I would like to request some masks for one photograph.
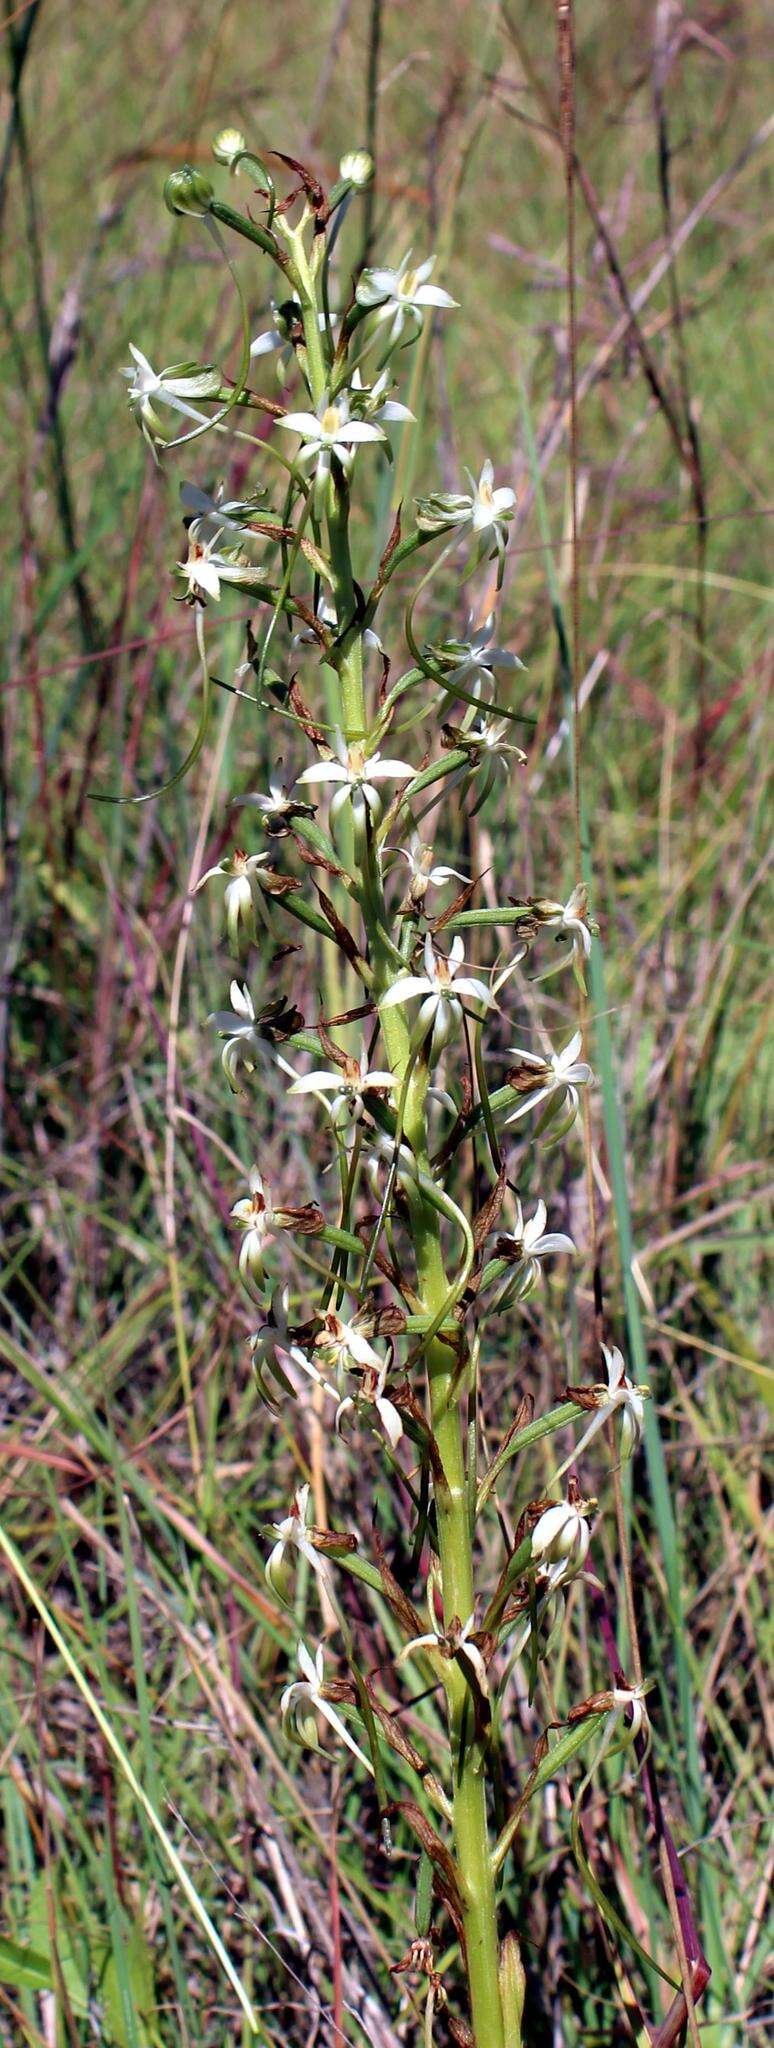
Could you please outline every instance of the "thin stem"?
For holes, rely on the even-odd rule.
[[[446,1685],[452,1777],[452,1832],[462,1903],[467,1972],[476,2048],[505,2048],[499,1985],[496,1897],[488,1834],[485,1748],[476,1733],[474,1697],[459,1663],[450,1660]],[[444,1476],[434,1485],[445,1631],[469,1619],[474,1609],[473,1560],[460,1388],[462,1382],[457,1351],[439,1335],[427,1346],[426,1359],[431,1427]],[[344,644],[339,671],[343,722],[348,736],[365,737],[367,725],[360,624],[347,645],[347,633],[356,612],[349,538],[349,498],[345,480],[333,475],[328,526],[340,642]],[[417,1059],[402,1005],[380,1010],[381,1028],[391,1068],[399,1085],[405,1137],[413,1153],[419,1176],[431,1180],[426,1108],[429,1068],[426,1059]],[[395,950],[388,936],[379,853],[370,830],[355,834],[355,856],[359,871],[359,895],[373,977],[373,993],[378,1005],[396,978]],[[417,1181],[408,1192],[418,1291],[431,1324],[445,1313],[451,1291],[443,1257],[439,1211]]]

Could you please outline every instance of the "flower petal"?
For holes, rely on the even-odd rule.
[[[276,420],[276,424],[281,427],[311,437],[316,441],[320,438],[321,428],[320,422],[316,414],[307,411],[287,412]]]
[[[297,778],[298,784],[312,784],[316,782],[348,782],[350,778],[348,769],[339,762],[335,761],[320,761],[304,770]]]
[[[435,989],[426,976],[408,975],[399,979],[381,998],[379,1007],[382,1009],[406,1002],[420,995],[435,994]]]
[[[305,1076],[297,1078],[289,1088],[288,1093],[294,1095],[323,1091],[335,1091],[341,1087],[341,1076],[325,1070],[314,1070]]]

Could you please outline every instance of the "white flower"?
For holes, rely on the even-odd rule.
[[[313,1747],[317,1747],[314,1713],[319,1713],[351,1752],[373,1777],[373,1766],[354,1740],[343,1721],[331,1704],[322,1697],[322,1688],[324,1681],[324,1653],[322,1645],[318,1646],[313,1659],[304,1642],[298,1642],[298,1664],[303,1677],[286,1687],[281,1696],[280,1710],[285,1731],[293,1739],[307,1742]]]
[[[170,437],[156,407],[161,404],[197,424],[209,424],[209,417],[191,405],[190,399],[217,398],[221,392],[221,379],[219,371],[211,366],[200,367],[194,363],[173,364],[156,373],[143,353],[130,343],[133,364],[122,369],[121,375],[129,381],[128,402],[153,452],[157,443],[165,444]]]
[[[544,1202],[539,1199],[533,1216],[525,1222],[520,1201],[517,1196],[514,1232],[501,1234],[496,1241],[496,1254],[507,1259],[515,1268],[514,1274],[506,1274],[492,1305],[500,1307],[516,1299],[524,1299],[532,1292],[542,1277],[541,1262],[544,1258],[557,1252],[575,1252],[574,1241],[563,1232],[545,1233],[547,1210]]]
[[[479,1690],[487,1698],[489,1691],[487,1664],[481,1651],[472,1639],[475,1631],[475,1619],[472,1612],[463,1625],[446,1634],[436,1630],[431,1630],[410,1640],[401,1650],[396,1660],[397,1666],[421,1649],[430,1649],[448,1658],[459,1658],[463,1665],[467,1663],[474,1671]]]
[[[467,472],[472,487],[471,510],[471,523],[474,532],[481,533],[494,529],[497,534],[511,516],[515,503],[515,493],[511,487],[494,488],[494,473],[492,461],[488,459],[483,464],[478,483],[474,483],[471,473]]]
[[[364,1097],[371,1091],[382,1093],[395,1087],[395,1077],[387,1070],[369,1070],[367,1049],[364,1042],[358,1059],[342,1052],[340,1065],[324,1070],[315,1070],[293,1081],[288,1094],[330,1093],[333,1098],[330,1104],[330,1114],[334,1124],[342,1121],[357,1122],[363,1117]]]
[[[187,585],[185,601],[193,605],[206,605],[208,597],[220,600],[222,583],[232,587],[264,591],[266,586],[265,570],[248,559],[241,547],[228,542],[227,533],[237,522],[225,516],[229,508],[223,507],[224,517],[207,515],[192,521],[187,532],[188,548],[186,559],[176,564],[177,571]],[[219,545],[225,534],[225,545]]]
[[[316,480],[319,491],[324,486],[330,471],[332,457],[336,457],[345,468],[349,467],[356,444],[380,442],[386,439],[383,428],[378,424],[350,416],[349,394],[342,392],[334,401],[324,400],[318,414],[306,411],[288,412],[277,421],[277,426],[303,436],[297,459],[301,462],[312,461],[316,466]]]
[[[364,1378],[364,1383],[357,1398],[346,1396],[338,1405],[334,1425],[337,1432],[342,1433],[343,1418],[353,1416],[362,1402],[367,1402],[373,1406],[390,1445],[395,1449],[403,1434],[402,1420],[398,1409],[385,1393],[388,1366],[386,1360],[381,1367],[372,1390],[368,1384],[373,1372]]]
[[[263,589],[265,582],[265,570],[250,561],[244,550],[245,540],[254,542],[266,537],[252,530],[250,522],[263,513],[260,493],[246,500],[225,500],[221,485],[214,496],[186,482],[179,489],[187,526],[187,557],[175,566],[187,585],[187,602],[204,604],[209,596],[219,601],[222,585]]]
[[[591,955],[592,931],[597,929],[588,920],[587,893],[585,884],[579,884],[573,889],[565,904],[548,900],[540,900],[536,907],[542,925],[546,928],[554,927],[571,935],[574,955],[580,959]]]
[[[507,529],[516,501],[513,489],[506,486],[495,488],[493,464],[486,459],[477,483],[470,471],[465,470],[471,488],[468,493],[436,493],[417,501],[417,519],[420,530],[435,532],[457,526],[462,532],[469,527],[472,535],[481,540],[483,552],[490,537],[502,568],[508,537]]]
[[[388,396],[390,386],[389,374],[386,368],[379,374],[372,386],[366,386],[363,382],[360,370],[356,368],[353,374],[351,388],[351,398],[358,415],[378,425],[402,422],[414,422],[415,416],[405,404]]]
[[[188,542],[188,553],[185,561],[177,563],[176,567],[187,586],[186,603],[205,605],[209,596],[219,602],[221,594],[221,574],[227,566],[226,558],[218,551],[215,537],[200,543],[189,531]]]
[[[324,1315],[321,1329],[316,1339],[315,1348],[323,1354],[326,1366],[340,1375],[353,1369],[370,1370],[378,1376],[383,1363],[365,1334],[363,1324],[367,1319],[357,1316],[351,1321],[343,1320],[334,1310],[327,1310]]]
[[[413,765],[398,759],[385,759],[377,752],[367,756],[364,744],[359,742],[347,745],[341,733],[334,734],[333,758],[320,761],[303,771],[298,778],[299,784],[335,783],[340,785],[331,801],[330,816],[333,824],[346,803],[351,801],[355,825],[362,830],[367,813],[377,822],[381,813],[381,803],[375,783],[385,780],[405,781],[412,778],[415,772]]]
[[[467,736],[469,741],[485,758],[487,754],[499,760],[509,753],[518,756],[523,763],[526,758],[522,750],[512,742],[508,741],[509,721],[503,718],[495,718],[486,710],[468,729]]]
[[[509,756],[520,765],[524,765],[527,758],[522,749],[507,736],[512,728],[509,720],[493,717],[489,710],[484,710],[470,726],[446,728],[454,742],[467,756],[467,762],[455,772],[452,780],[468,783],[472,775],[481,772],[482,780],[474,814],[478,812],[493,788],[498,771],[509,774]]]
[[[257,940],[256,911],[261,909],[260,886],[262,870],[268,866],[270,857],[265,853],[248,855],[239,848],[208,870],[198,879],[197,890],[213,878],[226,878],[224,897],[227,932],[232,951],[237,958],[243,958]]]
[[[296,818],[314,818],[315,806],[297,800],[293,795],[294,781],[284,782],[277,773],[269,782],[268,792],[249,793],[237,800],[240,806],[247,806],[257,809],[262,816],[264,829],[270,836],[278,838],[286,836]]]
[[[231,1216],[242,1226],[243,1236],[239,1256],[239,1272],[250,1292],[253,1281],[262,1282],[264,1275],[263,1260],[266,1247],[279,1220],[272,1203],[270,1194],[257,1167],[252,1167],[248,1177],[249,1195],[238,1200],[231,1209]],[[232,999],[236,984],[232,984]]]
[[[262,501],[265,493],[257,492],[247,499],[225,500],[223,486],[219,485],[215,493],[211,494],[188,482],[183,482],[180,487],[180,499],[185,514],[189,515],[190,522],[189,531],[191,536],[201,543],[215,543],[225,534],[232,534],[241,542],[250,523],[257,516],[265,516]]]
[[[315,1236],[325,1227],[322,1212],[312,1203],[300,1206],[275,1205],[257,1167],[253,1166],[248,1177],[249,1195],[238,1200],[232,1207],[231,1216],[241,1224],[244,1235],[239,1258],[240,1273],[249,1291],[254,1291],[250,1283],[263,1281],[263,1260],[266,1244],[277,1230],[288,1230]]]
[[[611,1706],[606,1727],[610,1727],[612,1734],[620,1727],[621,1731],[617,1747],[627,1747],[634,1743],[644,1728],[648,1747],[650,1742],[650,1724],[646,1701],[648,1684],[640,1683],[632,1687],[614,1687],[610,1694]],[[631,1719],[625,1718],[630,1711]]]
[[[418,1036],[423,1037],[432,1032],[432,1053],[435,1057],[441,1052],[461,1020],[463,996],[488,1008],[492,1000],[489,989],[479,979],[458,973],[464,958],[464,942],[459,934],[453,941],[449,957],[435,954],[432,937],[428,932],[424,947],[424,975],[408,974],[400,977],[380,1000],[382,1009],[406,1003],[417,997],[422,998],[418,1021]]]
[[[584,1389],[568,1389],[568,1396],[583,1395],[584,1404],[595,1408],[592,1419],[569,1455],[554,1475],[554,1484],[575,1464],[597,1434],[616,1413],[621,1413],[621,1432],[620,1449],[621,1461],[626,1462],[640,1445],[644,1430],[645,1401],[651,1396],[649,1386],[637,1386],[626,1375],[623,1356],[620,1349],[601,1344],[607,1375],[607,1384]]]
[[[330,1583],[330,1568],[326,1560],[315,1547],[307,1534],[308,1520],[309,1484],[304,1484],[296,1493],[290,1513],[280,1523],[270,1525],[276,1540],[265,1566],[266,1577],[273,1590],[283,1596],[283,1567],[286,1550],[294,1549],[307,1560],[322,1582]]]
[[[207,1020],[226,1041],[221,1056],[222,1064],[232,1090],[238,1092],[241,1076],[255,1071],[261,1041],[251,995],[246,986],[233,979],[230,985],[231,1010],[212,1013]]]
[[[470,878],[454,868],[443,865],[433,865],[433,850],[421,841],[419,835],[415,833],[408,848],[395,848],[395,857],[405,860],[409,869],[409,881],[405,909],[420,909],[423,904],[428,888],[443,886],[453,878],[465,884]]]
[[[583,1509],[589,1504],[563,1501],[545,1510],[540,1516],[532,1532],[532,1558],[545,1572],[552,1592],[579,1573],[586,1559],[590,1542],[590,1526]]]
[[[292,785],[286,785],[278,780],[270,780],[268,793],[249,793],[239,801],[256,808],[263,814],[273,816],[289,809],[291,805],[290,789]]]
[[[472,631],[472,616],[468,622],[468,637],[463,641],[446,643],[441,652],[452,665],[444,683],[451,694],[456,684],[464,687],[471,695],[478,696],[483,688],[495,688],[495,670],[524,670],[524,663],[512,652],[492,643],[494,628],[494,614],[490,613],[483,623],[476,631]]]
[[[432,257],[417,266],[412,266],[410,250],[396,269],[378,268],[365,270],[360,277],[356,290],[357,303],[362,307],[375,310],[378,323],[390,321],[388,340],[391,347],[400,340],[407,322],[419,331],[427,308],[453,308],[457,303],[443,289],[429,283],[436,259]]]
[[[279,351],[280,359],[278,374],[281,382],[285,381],[284,372],[295,359],[295,341],[301,347],[305,346],[302,318],[302,309],[300,303],[294,296],[280,305],[271,300],[272,326],[255,338],[250,347],[251,358],[255,359]],[[325,331],[327,325],[325,313],[321,312],[317,314],[317,324],[321,333]],[[337,317],[331,313],[330,318],[332,325]]]
[[[278,350],[290,361],[294,352],[289,336],[291,323],[301,329],[302,311],[299,300],[293,298],[279,308],[275,301],[271,300],[271,310],[275,324],[256,337],[250,344],[250,357],[255,359]],[[318,326],[324,327],[324,315],[318,313]]]
[[[523,1048],[511,1047],[511,1055],[522,1068],[530,1071],[519,1075],[519,1086],[526,1088],[525,1098],[506,1119],[508,1125],[513,1124],[535,1109],[545,1104],[546,1110],[541,1122],[541,1128],[566,1105],[566,1113],[560,1128],[555,1134],[555,1141],[566,1135],[576,1118],[579,1107],[579,1089],[594,1080],[592,1069],[586,1061],[579,1058],[582,1047],[582,1034],[578,1030],[559,1053],[551,1052],[546,1059]],[[529,1083],[529,1072],[534,1073],[534,1086]]]
[[[364,189],[373,179],[375,167],[373,158],[369,152],[363,149],[357,149],[348,152],[340,159],[339,174],[341,180],[351,185],[356,189]]]
[[[295,1342],[289,1327],[289,1288],[284,1286],[273,1291],[268,1313],[259,1324],[249,1341],[258,1392],[271,1408],[276,1408],[276,1403],[266,1380],[267,1371],[272,1373],[284,1392],[293,1395],[294,1389],[288,1375],[288,1367],[293,1364],[324,1388],[325,1382],[300,1345]]]
[[[399,1186],[405,1190],[415,1185],[417,1177],[417,1163],[410,1146],[403,1141],[399,1147],[397,1165],[395,1161],[395,1141],[387,1132],[380,1131],[374,1134],[374,1143],[364,1162],[368,1183],[375,1200],[381,1204],[383,1195],[385,1178],[394,1172]],[[435,1092],[429,1089],[428,1096]]]
[[[618,1407],[621,1411],[621,1456],[624,1461],[628,1460],[641,1443],[644,1430],[645,1402],[649,1395],[649,1388],[638,1386],[627,1377],[623,1356],[619,1348],[601,1344],[607,1370],[607,1398],[600,1413],[604,1418]]]

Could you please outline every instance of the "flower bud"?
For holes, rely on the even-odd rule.
[[[439,533],[465,522],[469,512],[469,500],[460,494],[446,493],[435,493],[427,497],[416,499],[416,523],[420,531],[428,533]]]
[[[373,179],[375,170],[374,160],[368,151],[360,149],[348,152],[342,157],[339,167],[339,173],[341,180],[357,190],[365,189]]]
[[[252,945],[257,943],[257,933],[254,902],[249,877],[245,874],[238,874],[227,885],[224,898],[228,939],[234,958],[241,960],[246,958]]]
[[[317,1718],[313,1705],[297,1708],[291,1720],[286,1723],[285,1732],[289,1739],[299,1746],[320,1752]]]
[[[282,1545],[277,1543],[273,1549],[264,1567],[266,1580],[271,1590],[283,1604],[288,1604],[289,1598],[292,1588],[292,1571]]]
[[[247,150],[247,143],[243,132],[234,127],[227,127],[220,131],[212,143],[212,153],[216,161],[233,171],[236,167],[236,160]]]
[[[185,164],[181,169],[172,172],[165,182],[163,195],[166,206],[171,213],[199,216],[209,212],[214,195],[213,188],[208,178],[195,168]]]
[[[545,1510],[540,1516],[532,1532],[532,1558],[551,1569],[553,1581],[557,1584],[575,1576],[582,1568],[589,1548],[590,1534],[589,1525],[580,1506],[572,1502],[563,1501]]]

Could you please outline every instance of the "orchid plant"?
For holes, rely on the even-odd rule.
[[[261,488],[242,500],[183,486],[186,546],[177,575],[193,612],[205,694],[200,745],[212,697],[205,619],[231,587],[253,611],[238,685],[275,723],[281,763],[267,793],[242,798],[257,843],[206,866],[201,884],[222,889],[227,943],[239,967],[227,1009],[212,1018],[230,1088],[248,1094],[273,1060],[294,1114],[315,1119],[338,1176],[327,1213],[252,1169],[231,1213],[241,1232],[238,1273],[258,1316],[251,1342],[258,1392],[271,1412],[306,1402],[350,1441],[373,1432],[402,1536],[400,1567],[350,1529],[316,1527],[307,1485],[269,1531],[269,1586],[292,1606],[298,1559],[311,1566],[308,1599],[319,1602],[321,1645],[299,1640],[279,1707],[289,1738],[317,1747],[332,1741],[375,1788],[383,1822],[414,1838],[421,1868],[414,1942],[397,1969],[426,1974],[426,2035],[442,2002],[455,2039],[483,2048],[519,2048],[525,1983],[515,1932],[498,1924],[498,1887],[531,1787],[494,1833],[494,1761],[505,1686],[519,1656],[535,1675],[562,1618],[566,1588],[588,1568],[595,1500],[582,1492],[572,1451],[513,1526],[497,1509],[497,1486],[508,1463],[536,1439],[535,1423],[504,1416],[502,1444],[484,1459],[477,1390],[487,1370],[487,1324],[522,1304],[575,1246],[532,1191],[526,1216],[508,1159],[568,1138],[593,1077],[577,1030],[558,1052],[515,1048],[491,1092],[483,1041],[492,1022],[507,1036],[507,1002],[520,961],[566,962],[580,988],[594,930],[582,885],[479,907],[479,877],[436,858],[427,823],[455,791],[456,839],[462,806],[477,810],[501,776],[518,775],[523,757],[512,736],[529,709],[509,700],[523,663],[495,640],[495,611],[516,500],[488,459],[458,492],[420,498],[412,524],[399,511],[374,574],[359,557],[353,514],[370,465],[391,459],[393,436],[411,431],[412,413],[393,396],[393,381],[427,320],[447,319],[455,305],[429,257],[346,274],[340,256],[345,215],[373,171],[364,151],[350,153],[331,192],[291,157],[277,159],[292,188],[280,198],[270,167],[231,129],[214,144],[215,159],[252,188],[244,213],[220,197],[200,170],[176,170],[165,187],[170,211],[199,219],[226,256],[223,228],[256,246],[270,266],[271,326],[252,343],[245,319],[241,368],[231,381],[209,366],[181,363],[159,372],[133,347],[128,402],[156,456],[235,426],[260,463]],[[465,632],[423,641],[411,601],[406,610],[407,667],[374,626],[381,605],[403,587],[412,558],[429,554],[432,570],[450,560],[474,593]],[[616,1419],[618,1458],[638,1446],[646,1389],[631,1385],[619,1350],[605,1348],[606,1383],[573,1389],[540,1421],[540,1437],[588,1421],[578,1451]],[[305,1021],[290,998],[259,999],[268,951],[283,959],[279,919],[309,944],[309,985],[340,993],[335,1013]],[[576,1717],[549,1757],[552,1772],[595,1734],[602,1749],[644,1735],[643,1691],[618,1688]],[[345,1585],[351,1573],[387,1606],[403,1645],[376,1679],[357,1667]],[[435,1734],[424,1753],[399,1718],[419,1668],[443,1705],[445,1762]],[[433,1915],[446,1916],[467,1983],[468,2015],[456,2010],[433,1950]],[[488,1516],[504,1550],[497,1584],[482,1582],[480,1524]],[[275,354],[280,399],[256,392],[251,375]],[[277,1235],[300,1248],[295,1274],[276,1274]],[[302,1238],[315,1240],[316,1292],[307,1294]],[[432,743],[420,757],[409,742],[423,712]],[[269,482],[280,472],[279,503],[269,510]],[[546,1782],[545,1756],[529,1783]]]

